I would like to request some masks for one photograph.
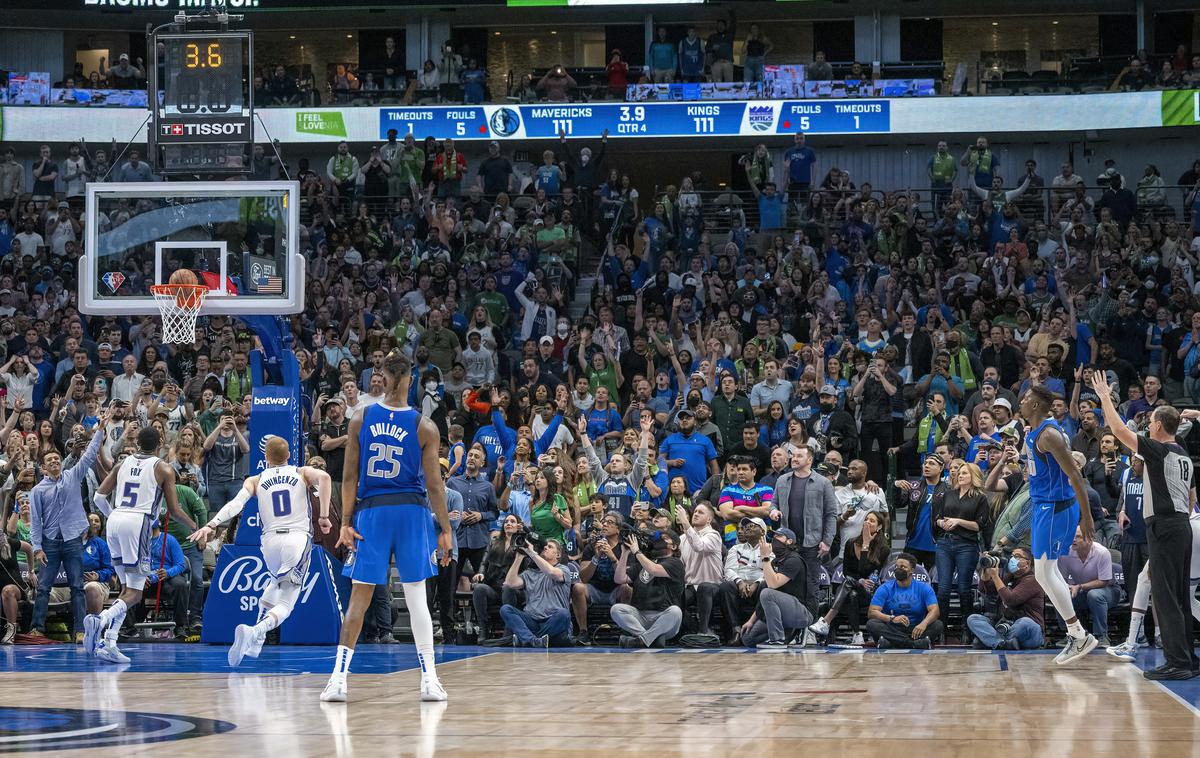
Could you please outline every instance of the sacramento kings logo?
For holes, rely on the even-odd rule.
[[[506,107],[501,107],[496,110],[491,117],[489,124],[493,134],[500,137],[508,137],[513,135],[519,130],[521,122],[519,114],[513,109]]]
[[[94,710],[53,708],[0,707],[0,753],[23,753],[44,751],[102,749],[107,747],[126,746],[195,738],[228,732],[236,729],[236,725],[228,722],[169,714],[138,712],[109,712]]]
[[[748,120],[749,124],[754,130],[762,132],[770,131],[774,126],[775,116],[774,107],[770,105],[752,105],[749,109]]]

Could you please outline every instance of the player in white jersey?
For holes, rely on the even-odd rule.
[[[308,570],[312,541],[309,492],[311,487],[317,487],[320,511],[318,526],[327,535],[332,527],[329,517],[331,479],[328,473],[311,467],[295,467],[287,464],[290,453],[287,441],[280,437],[270,437],[267,442],[265,452],[268,467],[259,475],[247,479],[236,497],[224,506],[205,526],[189,536],[201,549],[217,528],[239,514],[248,500],[256,495],[262,532],[262,550],[264,561],[273,581],[265,590],[259,603],[260,613],[255,626],[243,624],[236,626],[234,642],[228,653],[228,663],[236,667],[245,656],[258,657],[267,633],[281,625],[292,612]]]
[[[153,571],[150,547],[152,523],[160,518],[164,501],[170,516],[192,530],[196,525],[178,505],[175,487],[175,473],[171,466],[153,454],[160,445],[160,435],[153,426],[139,430],[137,441],[139,452],[123,458],[98,487],[94,502],[108,518],[107,535],[115,572],[123,587],[120,597],[101,614],[91,614],[84,619],[84,650],[103,660],[114,663],[128,663],[129,659],[116,646],[118,632],[128,610],[141,601],[147,579]],[[111,506],[107,496],[116,490],[117,502]]]

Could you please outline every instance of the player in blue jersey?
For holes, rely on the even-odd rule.
[[[1030,537],[1036,579],[1067,625],[1068,643],[1055,659],[1057,664],[1066,664],[1091,652],[1097,645],[1097,639],[1082,627],[1074,609],[1072,593],[1058,567],[1058,558],[1068,553],[1078,527],[1085,541],[1090,542],[1093,534],[1093,523],[1087,499],[1087,487],[1072,458],[1066,435],[1051,414],[1054,394],[1039,384],[1028,389],[1020,400],[1020,411],[1030,430],[1026,437],[1026,454],[1028,462],[1028,482],[1032,512]]]
[[[344,545],[352,551],[343,571],[354,583],[337,650],[334,670],[320,698],[326,702],[345,702],[349,666],[375,586],[387,583],[392,556],[402,584],[421,670],[421,700],[444,701],[448,698],[434,670],[433,630],[424,581],[438,573],[435,555],[440,549],[443,567],[450,565],[453,536],[439,461],[439,432],[435,424],[406,403],[411,379],[411,362],[401,350],[395,348],[384,358],[385,399],[356,415],[349,425],[342,485],[343,518],[338,546]]]

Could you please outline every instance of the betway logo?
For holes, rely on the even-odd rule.
[[[256,397],[253,401],[253,405],[287,406],[292,402],[292,398],[266,397]]]
[[[160,124],[162,136],[210,136],[214,135],[237,136],[243,135],[246,123],[240,122],[213,122]]]
[[[228,564],[218,577],[216,582],[219,592],[223,594],[238,593],[262,593],[270,584],[272,580],[270,573],[265,570],[265,564],[261,557],[250,555],[237,558]],[[319,575],[310,569],[306,575],[298,603],[306,603],[314,588]]]

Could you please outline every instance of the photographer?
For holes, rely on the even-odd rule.
[[[505,589],[526,591],[524,610],[507,603],[501,606],[500,612],[507,628],[513,633],[513,646],[544,647],[568,645],[571,622],[569,607],[572,585],[579,580],[578,566],[569,563],[564,566],[559,563],[563,555],[563,545],[556,540],[546,540],[539,553],[535,548],[535,533],[522,532],[516,535],[517,553],[507,572],[504,583]],[[521,572],[521,567],[527,555],[535,566]]]
[[[628,601],[630,594],[628,579],[624,574],[617,576],[617,565],[626,552],[619,536],[626,521],[618,511],[608,511],[599,522],[599,530],[587,534],[581,560],[579,582],[572,586],[572,608],[579,633],[576,640],[585,645],[590,643],[587,620],[588,604],[613,605]]]
[[[982,569],[979,585],[984,598],[985,614],[971,614],[965,621],[979,643],[988,648],[1014,650],[1040,648],[1043,643],[1044,605],[1045,595],[1034,575],[1032,555],[1026,548],[1016,548],[1004,565],[1008,580],[1002,579],[1000,565]],[[987,612],[988,608],[995,608],[995,612]]]
[[[616,565],[616,581],[633,585],[631,604],[618,603],[612,606],[610,613],[616,625],[629,634],[620,637],[620,647],[665,647],[666,641],[674,637],[681,627],[685,574],[684,563],[675,555],[679,542],[678,535],[669,530],[649,534],[629,533],[625,540],[626,550]],[[628,563],[632,560],[639,564],[632,569],[637,572],[630,577]],[[641,540],[645,540],[647,548],[653,552],[653,558],[644,553]]]

